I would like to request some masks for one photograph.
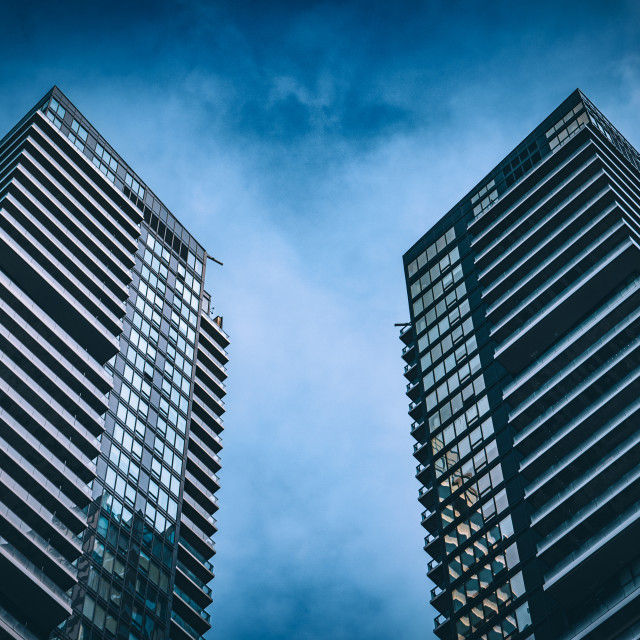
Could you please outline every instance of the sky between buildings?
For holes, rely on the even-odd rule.
[[[579,86],[636,147],[640,145],[640,5],[633,1],[532,2],[431,0],[298,1],[116,2],[5,2],[0,27],[0,136],[56,83],[224,267],[209,264],[207,286],[232,338],[217,547],[212,639],[411,640],[434,638],[420,516],[399,339],[394,323],[408,320],[401,260],[403,253],[575,88]]]

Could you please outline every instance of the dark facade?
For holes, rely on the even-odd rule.
[[[198,639],[211,627],[206,607],[211,603],[212,558],[220,458],[227,336],[204,288],[207,253],[56,87],[0,142],[0,205],[0,320],[2,324],[0,358],[0,638],[127,639]]]
[[[427,575],[435,583],[430,602],[439,611],[434,631],[439,638],[536,638],[542,640],[640,638],[640,552],[635,544],[640,534],[640,436],[637,428],[640,327],[640,156],[581,92],[577,90],[408,251],[403,258],[412,321],[401,333],[414,445],[427,553],[432,557]]]

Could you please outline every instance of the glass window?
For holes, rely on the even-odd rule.
[[[524,603],[515,611],[518,628],[521,631],[525,629],[531,625],[531,618],[528,603]]]
[[[83,615],[87,617],[90,621],[93,619],[95,608],[95,602],[89,595],[85,595],[83,607]]]

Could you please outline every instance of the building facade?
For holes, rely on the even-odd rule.
[[[222,433],[228,338],[203,286],[208,254],[58,88],[54,87],[0,143],[0,243],[0,320],[2,327],[0,358],[0,564],[0,637],[30,640],[55,637],[71,640],[118,638],[133,640],[198,639],[209,629],[213,544]]]
[[[436,637],[462,639],[534,638],[544,640],[640,638],[640,552],[634,543],[640,533],[640,432],[637,428],[640,363],[640,288],[640,155],[578,89],[572,94],[405,254],[404,264],[411,321],[401,332],[417,471],[426,551],[430,555],[431,603],[439,613],[435,621]]]

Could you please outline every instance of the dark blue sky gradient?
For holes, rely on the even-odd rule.
[[[221,640],[414,640],[434,638],[420,516],[399,341],[393,323],[408,320],[401,264],[402,253],[578,85],[637,147],[640,143],[640,5],[633,1],[580,2],[378,1],[305,2],[186,2],[4,2],[1,24],[0,131],[7,131],[55,82],[225,267],[209,267],[206,284],[232,338],[218,524],[212,637]]]

